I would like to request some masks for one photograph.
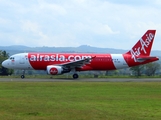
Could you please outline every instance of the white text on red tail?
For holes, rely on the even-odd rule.
[[[141,37],[140,41],[139,39],[141,46],[138,47],[130,50],[131,56],[132,54],[132,60],[133,58],[136,63],[137,61],[136,57],[138,57],[141,53],[143,51],[145,55],[147,53],[146,48],[148,48],[150,44],[154,37],[155,36],[151,33],[148,34],[146,34],[146,38],[144,41]]]

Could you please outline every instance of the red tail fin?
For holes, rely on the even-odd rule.
[[[126,53],[127,54],[133,55],[132,56],[132,57],[135,61],[137,57],[142,56],[149,56],[151,51],[152,45],[153,43],[156,30],[149,30],[140,38],[142,39],[138,39],[140,40],[135,44],[131,50]]]

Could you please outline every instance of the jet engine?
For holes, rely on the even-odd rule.
[[[61,66],[57,66],[51,65],[49,66],[47,66],[47,73],[53,75],[58,75],[62,74],[63,70]]]
[[[62,66],[50,65],[48,66],[47,67],[47,73],[53,75],[59,75],[65,73],[70,72],[70,69],[64,68]]]

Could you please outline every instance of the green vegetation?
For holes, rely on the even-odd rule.
[[[2,62],[8,58],[9,56],[9,54],[5,51],[0,50],[0,75],[2,76],[7,75],[11,75],[13,72],[13,70],[5,68],[2,66]]]
[[[104,75],[100,75],[96,77],[93,75],[85,75],[81,74],[80,73],[79,78],[161,78],[161,75],[149,76],[144,75],[140,76],[136,76],[124,75],[114,75],[108,76]],[[63,74],[61,75],[25,75],[25,78],[32,79],[48,79],[63,78],[69,78],[73,79],[72,74],[67,75],[69,74]],[[20,75],[12,75],[10,76],[0,76],[0,78],[20,78]]]
[[[114,120],[152,120],[160,120],[161,116],[161,82],[123,82],[119,83],[115,82],[0,82],[0,118],[3,120],[65,120]]]

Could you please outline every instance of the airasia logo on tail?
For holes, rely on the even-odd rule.
[[[50,74],[54,75],[58,74],[58,72],[57,68],[51,68],[50,70]]]
[[[146,37],[144,41],[143,38],[144,37],[142,37],[134,48],[130,50],[130,52],[132,56],[131,58],[134,59],[135,62],[137,62],[136,56],[137,57],[141,55],[141,54],[145,55],[143,54],[147,54],[147,50],[151,43],[154,38],[154,34],[150,33],[145,35]],[[140,41],[140,45],[138,45],[139,43]]]

